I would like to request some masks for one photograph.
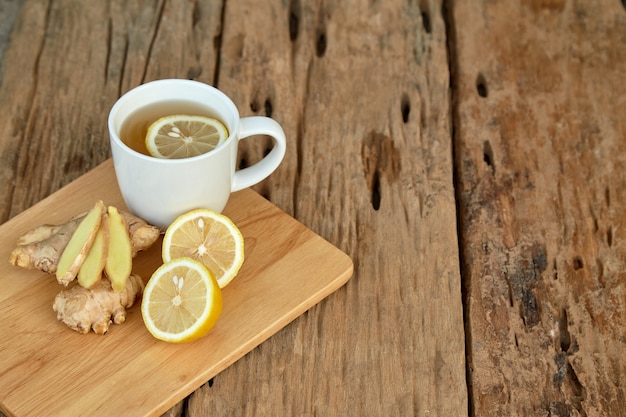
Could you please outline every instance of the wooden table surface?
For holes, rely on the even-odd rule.
[[[347,253],[356,265],[351,281],[172,408],[167,416],[626,416],[626,25],[625,0],[576,1],[572,0],[404,0],[162,1],[0,0],[0,223],[6,221],[111,157],[105,118],[115,100],[133,86],[158,78],[191,78],[216,86],[232,97],[243,115],[269,115],[283,125],[288,138],[288,152],[280,168],[254,190]],[[267,144],[241,146],[242,165],[259,160]]]

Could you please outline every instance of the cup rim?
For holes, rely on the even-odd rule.
[[[239,123],[240,117],[238,109],[230,98],[223,92],[217,88],[208,84],[195,80],[171,78],[159,79],[147,82],[134,87],[127,91],[118,98],[110,109],[107,121],[107,125],[110,139],[125,151],[130,153],[137,157],[154,163],[169,164],[178,164],[205,158],[209,157],[214,154],[220,149],[228,147],[228,144],[233,141],[239,128]],[[158,158],[144,154],[133,149],[122,140],[115,128],[115,119],[124,101],[136,94],[160,84],[169,84],[171,83],[207,89],[212,94],[219,96],[229,109],[228,110],[234,115],[233,120],[233,126],[227,126],[229,133],[228,138],[217,148],[208,152],[192,157],[177,159]]]

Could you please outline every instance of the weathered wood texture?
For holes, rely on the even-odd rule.
[[[0,0],[0,62],[1,62],[13,28],[13,25],[15,21],[23,0]],[[2,73],[0,71],[0,82]]]
[[[186,2],[170,6],[162,1],[129,2],[119,1],[88,3],[76,0],[54,1],[24,0],[4,55],[0,90],[0,174],[4,180],[0,185],[0,220],[5,221],[95,166],[110,156],[106,124],[108,110],[120,94],[147,80],[169,77],[187,78],[192,71],[199,71],[199,62],[206,61],[201,80],[212,83],[215,66],[216,47],[213,40],[219,36],[221,3],[207,2],[209,10],[204,19],[196,17],[194,3]]]
[[[86,3],[75,0],[44,1],[24,0],[3,59],[0,105],[0,221],[8,219],[109,157],[105,115],[117,97],[133,86],[152,79],[169,77],[192,78],[216,85],[232,97],[244,115],[269,114],[283,125],[290,143],[285,162],[257,191],[349,254],[355,263],[355,274],[346,287],[318,305],[190,396],[185,406],[170,410],[169,415],[303,416],[308,415],[422,415],[467,416],[464,339],[455,210],[446,33],[441,1],[315,1],[227,2],[103,1]],[[267,145],[242,145],[242,165],[258,159]]]
[[[229,414],[248,416],[363,415],[467,415],[462,318],[458,300],[458,265],[453,192],[445,27],[439,3],[395,1],[375,2],[357,0],[337,2],[310,1],[272,2],[239,1],[227,3],[222,44],[219,86],[244,107],[268,111],[286,127],[293,142],[283,173],[272,177],[266,184],[270,199],[291,212],[299,219],[348,252],[355,262],[356,272],[344,291],[334,294],[330,302],[319,305],[287,329],[215,378],[214,384],[197,391],[189,400],[190,415]]]
[[[623,1],[588,2],[555,0],[477,2],[454,1],[449,9],[452,32],[455,150],[461,225],[462,273],[465,288],[470,396],[474,416],[626,416],[626,215],[626,83],[626,9]]]

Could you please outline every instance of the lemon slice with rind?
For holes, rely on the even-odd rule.
[[[206,335],[217,322],[222,310],[222,295],[216,280],[210,271],[199,262],[189,258],[179,258],[164,264],[155,271],[145,287],[141,307],[142,316],[147,329],[155,338],[172,343],[190,342]]]
[[[244,260],[244,239],[239,229],[228,217],[215,211],[207,209],[196,209],[179,216],[167,229],[163,237],[162,256],[164,262],[181,257],[189,257],[202,263],[213,273],[220,287],[224,288],[237,274]]]
[[[228,138],[228,130],[219,120],[203,116],[177,114],[163,117],[151,124],[147,131],[145,143],[149,153],[155,157],[169,159],[181,159],[200,155],[208,152],[216,148]]]

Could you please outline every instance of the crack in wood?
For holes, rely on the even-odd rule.
[[[408,123],[411,110],[411,105],[409,96],[405,93],[403,93],[401,100],[401,111],[402,119],[404,123]]]
[[[421,0],[419,4],[419,12],[421,16],[422,27],[427,34],[431,34],[433,27],[432,28],[431,12],[429,2],[426,0]]]
[[[149,42],[147,53],[147,60],[146,58],[140,81],[141,84],[145,82],[148,69],[150,65],[152,52],[157,36],[159,32],[160,25],[162,21],[165,4],[165,1],[162,1],[159,7],[157,14],[155,26],[152,36]]]
[[[224,35],[225,18],[226,0],[223,0],[222,5],[220,12],[219,27],[219,31],[215,36],[213,40],[215,52],[215,62],[213,84],[214,87],[218,88],[219,83],[220,67],[221,63],[222,47],[223,33]]]
[[[492,147],[490,141],[486,140],[483,144],[483,160],[487,165],[488,166],[492,168],[492,171],[494,175],[496,170],[494,156],[493,148]]]
[[[488,96],[488,89],[486,80],[483,74],[479,73],[476,80],[476,87],[478,95],[483,98],[487,98]]]
[[[297,39],[299,32],[299,25],[301,17],[301,6],[299,0],[290,0],[288,9],[289,18],[288,16],[289,36],[290,40],[293,42]]]
[[[584,267],[584,263],[582,257],[580,256],[575,256],[573,260],[573,268],[576,272]]]
[[[558,402],[552,402],[551,405],[559,406],[557,410],[566,414],[556,414],[567,416],[573,415],[586,416],[586,413],[582,403],[587,397],[587,393],[574,369],[569,362],[568,357],[570,354],[562,352],[554,356],[554,361],[556,365],[557,369],[553,377],[553,385],[563,393],[564,401]]]
[[[325,54],[327,47],[327,40],[325,28],[318,28],[316,36],[316,41],[315,48],[317,57],[323,57]]]
[[[559,343],[561,352],[568,352],[570,348],[571,344],[571,336],[568,327],[568,319],[567,310],[563,307],[559,319]]]
[[[526,328],[531,328],[537,325],[540,321],[539,307],[535,293],[535,288],[537,283],[541,278],[541,274],[547,269],[547,260],[545,248],[536,242],[534,245],[521,249],[519,254],[514,254],[512,266],[507,260],[507,271],[511,271],[506,274],[514,299],[520,302],[520,315]]]
[[[398,178],[400,171],[400,156],[398,151],[394,146],[393,140],[387,136],[379,132],[371,131],[362,142],[361,154],[364,172],[366,179],[367,186],[371,193],[371,200],[372,206],[375,210],[379,209],[381,201],[381,177],[383,177],[389,182],[393,182]]]

